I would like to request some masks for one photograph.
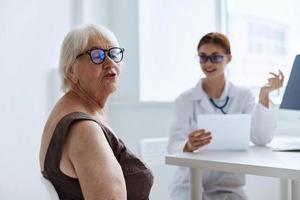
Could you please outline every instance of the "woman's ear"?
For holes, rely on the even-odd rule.
[[[73,66],[70,66],[68,71],[67,72],[66,77],[67,75],[67,77],[72,83],[76,84],[78,82],[78,78],[76,76],[74,71]]]

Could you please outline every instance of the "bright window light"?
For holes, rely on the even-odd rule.
[[[283,2],[279,0],[247,0],[243,1],[229,0],[225,1],[197,0],[191,0],[187,3],[180,0],[144,0],[139,2],[139,24],[140,64],[139,68],[140,86],[139,95],[141,101],[171,101],[185,90],[194,86],[202,74],[199,66],[194,57],[197,53],[196,47],[199,40],[204,34],[214,31],[224,31],[229,38],[231,43],[233,59],[227,69],[227,77],[236,84],[250,88],[257,95],[260,87],[265,84],[270,72],[277,72],[280,68],[286,76],[286,83],[296,54],[300,54],[300,11],[300,2],[296,0],[287,0]],[[274,91],[273,96],[282,96],[283,90],[278,93]],[[220,12],[220,2],[225,4],[222,8],[224,12]]]

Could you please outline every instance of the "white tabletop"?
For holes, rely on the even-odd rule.
[[[246,174],[250,174],[283,178],[286,178],[294,180],[300,180],[300,152],[278,152],[272,151],[271,147],[263,147],[252,146],[246,151],[205,151],[194,153],[184,153],[166,156],[166,164],[173,165],[213,170],[230,172]]]

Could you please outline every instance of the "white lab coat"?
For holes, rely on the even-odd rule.
[[[175,112],[173,122],[171,127],[169,143],[167,149],[169,154],[181,153],[187,141],[188,134],[197,129],[197,120],[196,116],[200,114],[207,114],[211,113],[218,114],[223,114],[219,109],[215,108],[209,100],[209,98],[202,88],[202,83],[203,79],[200,80],[195,87],[181,94],[175,101]],[[256,145],[265,145],[272,140],[276,126],[276,119],[273,112],[274,104],[270,103],[269,108],[264,107],[261,103],[256,104],[254,96],[249,89],[237,86],[227,81],[226,81],[224,90],[220,98],[221,101],[225,99],[229,95],[229,102],[225,108],[225,112],[230,113],[252,113],[251,130],[251,141]],[[241,174],[237,174],[224,172],[210,171],[204,171],[203,176],[203,200],[243,200],[248,199],[244,193],[243,188],[245,184],[245,176]],[[189,172],[188,168],[182,167],[178,167],[174,175],[173,181],[170,186],[170,195],[172,200],[189,200]]]

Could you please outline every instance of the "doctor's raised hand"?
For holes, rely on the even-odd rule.
[[[268,108],[269,106],[269,93],[270,93],[275,90],[277,90],[283,86],[284,78],[284,77],[283,73],[279,70],[278,74],[271,72],[269,73],[273,76],[270,78],[268,78],[268,82],[261,88],[259,96],[259,102],[263,105]]]

